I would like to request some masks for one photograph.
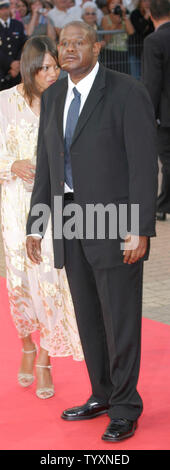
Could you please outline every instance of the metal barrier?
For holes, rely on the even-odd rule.
[[[138,80],[142,79],[141,78],[141,62],[142,48],[142,44],[139,40],[139,38],[136,34],[128,35],[125,31],[115,30],[113,31],[97,30],[98,39],[102,44],[100,55],[100,61],[107,67],[114,70],[132,75],[134,77]]]

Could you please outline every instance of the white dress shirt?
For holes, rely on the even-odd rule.
[[[47,16],[51,21],[51,22],[55,28],[56,27],[60,29],[62,28],[68,23],[74,20],[74,16],[71,13],[70,9],[63,11],[65,10],[61,10],[56,7],[55,7],[49,11]]]
[[[123,6],[129,10],[131,13],[136,7],[137,9],[137,4],[139,3],[138,0],[123,0]]]
[[[73,89],[75,87],[81,95],[81,100],[79,114],[80,115],[86,100],[88,96],[96,76],[99,68],[99,62],[96,63],[96,64],[89,74],[87,75],[75,85],[72,81],[69,75],[68,76],[68,89],[65,102],[63,120],[63,134],[65,137],[65,132],[67,116],[70,104],[74,98],[74,94]],[[65,182],[64,192],[73,192],[73,188],[71,190]]]
[[[4,23],[7,23],[7,28],[9,28],[10,24],[10,18],[7,19],[6,22],[1,18],[0,17],[0,22],[2,25],[2,26],[6,28],[6,24]]]
[[[88,96],[96,76],[99,68],[99,62],[96,63],[96,64],[89,74],[87,75],[75,85],[72,81],[69,75],[68,76],[68,88],[65,102],[63,120],[63,135],[65,135],[66,124],[68,111],[70,105],[72,100],[74,99],[74,95],[73,88],[76,87],[78,91],[81,95],[81,100],[79,114],[80,115],[86,100]],[[64,190],[65,194],[67,192],[73,192],[73,189],[69,188],[69,187],[65,182]],[[41,234],[30,234],[26,236],[37,236],[41,238]]]

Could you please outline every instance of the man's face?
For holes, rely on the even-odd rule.
[[[60,66],[70,74],[79,75],[86,75],[92,69],[96,62],[100,49],[100,43],[94,43],[91,38],[87,31],[80,26],[69,25],[61,31],[59,44],[58,47],[58,54]]]
[[[8,18],[10,14],[10,10],[9,7],[4,7],[6,6],[0,8],[0,17],[3,21],[7,21]]]
[[[67,0],[54,0],[54,2],[55,6],[59,9],[67,9]]]

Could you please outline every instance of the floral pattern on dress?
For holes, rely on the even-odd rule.
[[[30,206],[31,188],[28,189],[24,181],[11,172],[11,166],[15,160],[30,159],[32,163],[36,164],[36,157],[39,119],[33,112],[19,92],[16,87],[0,92],[0,181],[2,185],[1,202],[2,232],[6,262],[7,284],[11,313],[20,338],[26,337],[38,329],[40,333],[40,346],[47,350],[50,356],[67,356],[72,355],[75,360],[83,360],[83,355],[75,315],[67,279],[65,269],[58,270],[54,268],[53,251],[51,229],[51,218],[48,224],[46,233],[41,245],[43,262],[39,265],[32,263],[27,256],[26,249],[26,223]]]

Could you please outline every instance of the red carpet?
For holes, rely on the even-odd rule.
[[[0,415],[0,450],[8,449],[71,450],[110,450],[115,451],[124,450],[161,450],[170,449],[170,327],[147,319],[143,319],[142,348],[142,359],[139,384],[138,388],[144,400],[144,411],[139,421],[139,426],[134,437],[121,443],[111,444],[105,443],[100,439],[110,419],[105,415],[90,421],[80,422],[64,422],[60,417],[62,410],[68,407],[84,403],[90,394],[90,386],[84,362],[76,362],[69,358],[53,359],[53,371],[56,395],[48,400],[40,400],[35,395],[35,383],[29,389],[22,389],[17,383],[16,377],[20,362],[21,346],[16,334],[10,315],[9,310],[5,279],[0,278],[0,300],[1,322],[0,340],[1,350],[1,374],[0,401],[1,410]]]

